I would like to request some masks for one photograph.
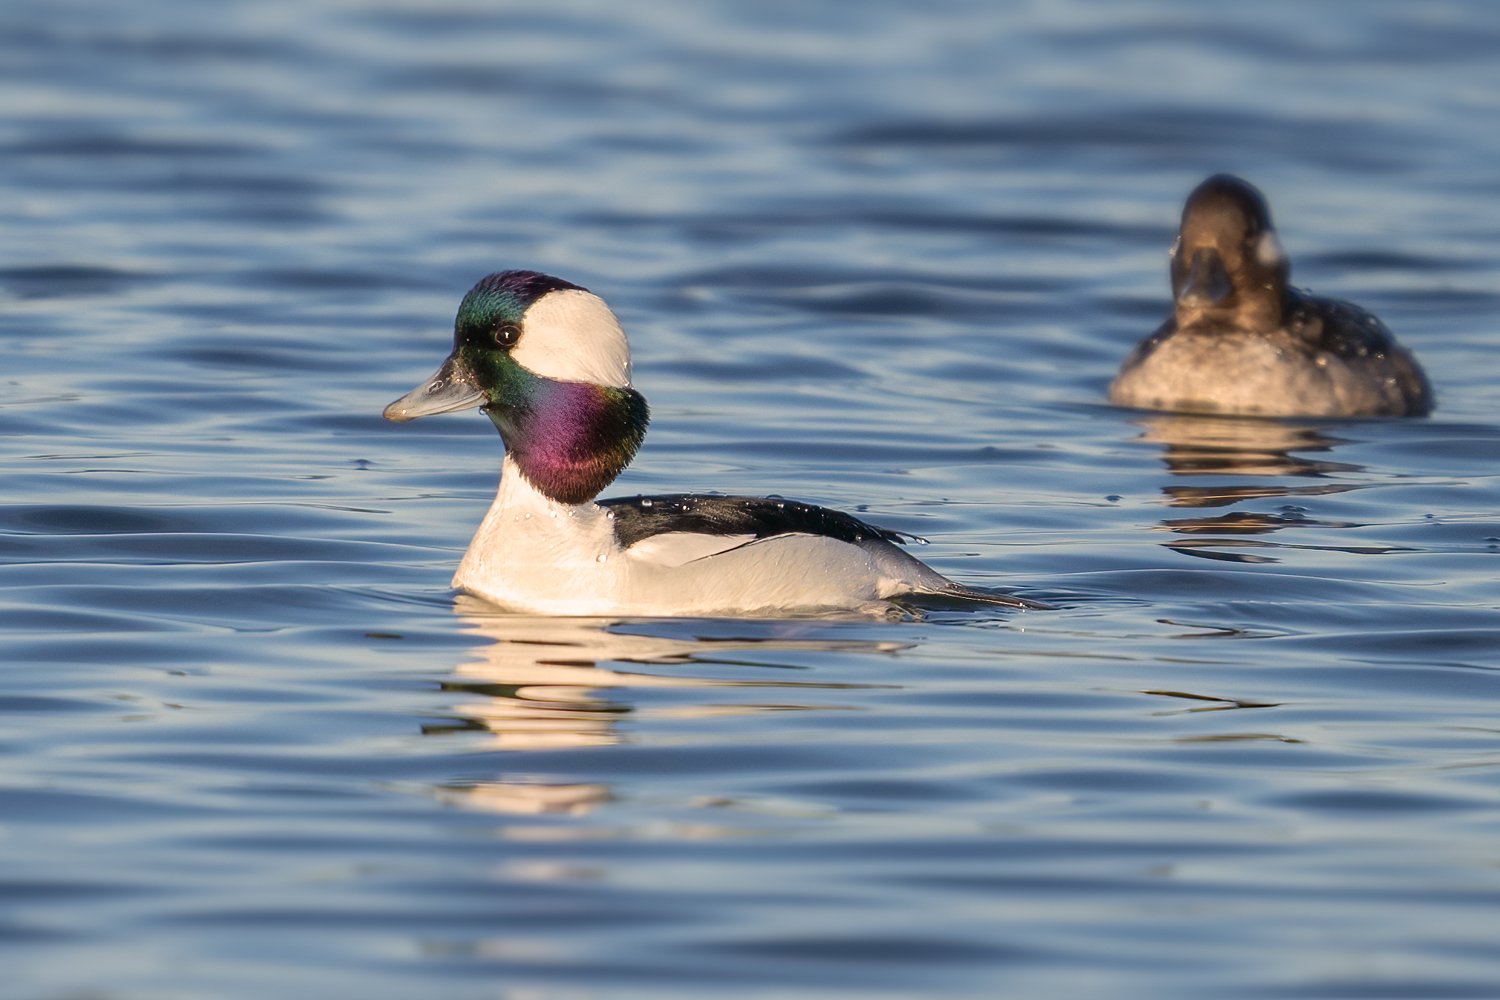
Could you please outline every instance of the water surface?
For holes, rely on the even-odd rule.
[[[0,650],[0,959],[16,997],[515,996],[1481,996],[1495,993],[1500,831],[1497,329],[1500,15],[1486,4],[1264,4],[1229,13],[1174,3],[862,4],[605,4],[20,2],[0,11],[0,335],[6,361],[0,401]],[[833,505],[933,540],[919,554],[953,577],[1057,602],[1050,614],[935,612],[917,620],[553,620],[504,615],[449,594],[446,581],[494,489],[500,442],[478,414],[386,425],[378,412],[442,359],[458,297],[484,272],[524,265],[595,289],[621,313],[655,418],[643,452],[612,491],[772,492]],[[1424,361],[1439,391],[1435,417],[1414,421],[1255,421],[1142,415],[1102,404],[1114,366],[1166,310],[1166,252],[1181,199],[1205,173],[1238,171],[1267,191],[1299,283],[1371,306]]]

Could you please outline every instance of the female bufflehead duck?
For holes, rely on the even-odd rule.
[[[1175,314],[1132,352],[1109,388],[1109,400],[1118,405],[1169,411],[1271,416],[1421,416],[1432,410],[1433,394],[1422,368],[1376,317],[1350,302],[1315,296],[1288,286],[1289,265],[1277,239],[1264,198],[1253,186],[1234,176],[1220,173],[1205,180],[1188,196],[1170,261]]]
[[[647,401],[632,387],[627,336],[604,301],[580,286],[534,271],[512,270],[484,277],[464,297],[456,316],[453,351],[432,379],[386,407],[384,417],[395,421],[480,406],[496,426],[506,447],[498,493],[457,569],[452,586],[514,610],[563,615],[654,615],[739,614],[808,609],[886,610],[891,597],[923,593],[1016,607],[1043,606],[1018,598],[973,590],[949,580],[897,547],[906,537],[836,511],[776,498],[684,494],[594,500],[630,462],[643,439],[648,421]]]

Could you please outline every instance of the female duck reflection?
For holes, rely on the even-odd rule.
[[[1389,546],[1366,546],[1291,544],[1253,538],[1292,528],[1304,530],[1358,528],[1359,524],[1310,517],[1296,499],[1334,495],[1370,487],[1368,482],[1337,481],[1336,477],[1355,476],[1365,471],[1363,466],[1322,457],[1347,441],[1332,434],[1329,427],[1306,422],[1176,414],[1140,414],[1131,419],[1144,429],[1139,439],[1163,445],[1163,463],[1174,477],[1245,476],[1259,480],[1249,483],[1196,485],[1172,484],[1161,487],[1170,506],[1180,508],[1224,508],[1265,498],[1289,498],[1273,512],[1236,510],[1218,514],[1162,520],[1160,529],[1185,536],[1165,544],[1184,555],[1243,563],[1279,562],[1268,550],[1289,548],[1366,553],[1393,551]],[[1285,476],[1302,482],[1278,482]]]
[[[467,630],[484,641],[441,687],[460,698],[444,710],[445,718],[422,727],[427,735],[479,734],[487,750],[543,751],[606,746],[625,742],[617,724],[628,718],[636,724],[789,709],[838,709],[846,706],[828,702],[826,692],[857,689],[860,685],[772,679],[767,667],[785,667],[784,656],[757,665],[756,653],[803,651],[821,656],[830,653],[896,653],[904,644],[827,634],[835,623],[739,623],[731,639],[629,633],[611,619],[539,617],[500,613],[481,600],[459,594],[455,606]],[[599,782],[494,781],[447,785],[438,790],[439,797],[465,807],[520,814],[587,812],[611,799],[609,785]],[[673,691],[648,709],[636,704],[630,692],[646,689]],[[717,676],[695,676],[659,668],[691,663],[700,672],[710,667]]]

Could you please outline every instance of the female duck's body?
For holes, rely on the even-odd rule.
[[[464,299],[455,324],[454,351],[433,378],[386,408],[386,417],[398,420],[480,406],[498,428],[507,448],[497,495],[457,569],[452,586],[513,610],[562,615],[670,615],[746,614],[825,609],[884,611],[893,597],[927,594],[1013,607],[1043,606],[1012,596],[971,589],[949,580],[897,547],[903,536],[829,509],[773,498],[696,495],[594,499],[629,463],[644,436],[648,415],[644,399],[630,386],[630,358],[624,333],[604,302],[578,286],[536,272],[511,271],[485,277]]]
[[[1111,403],[1154,410],[1269,416],[1419,416],[1430,412],[1433,392],[1420,366],[1376,317],[1353,303],[1310,295],[1287,285],[1289,270],[1260,192],[1238,178],[1216,174],[1189,195],[1172,258],[1174,315],[1130,353],[1108,391]]]

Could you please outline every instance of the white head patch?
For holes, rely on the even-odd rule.
[[[514,361],[537,375],[558,380],[584,382],[621,388],[630,386],[631,364],[628,341],[616,317],[602,299],[582,289],[560,289],[548,293],[528,307],[522,319],[522,335],[510,355]]]
[[[1274,230],[1265,230],[1257,241],[1255,253],[1257,261],[1264,267],[1274,267],[1284,262],[1284,253]]]

